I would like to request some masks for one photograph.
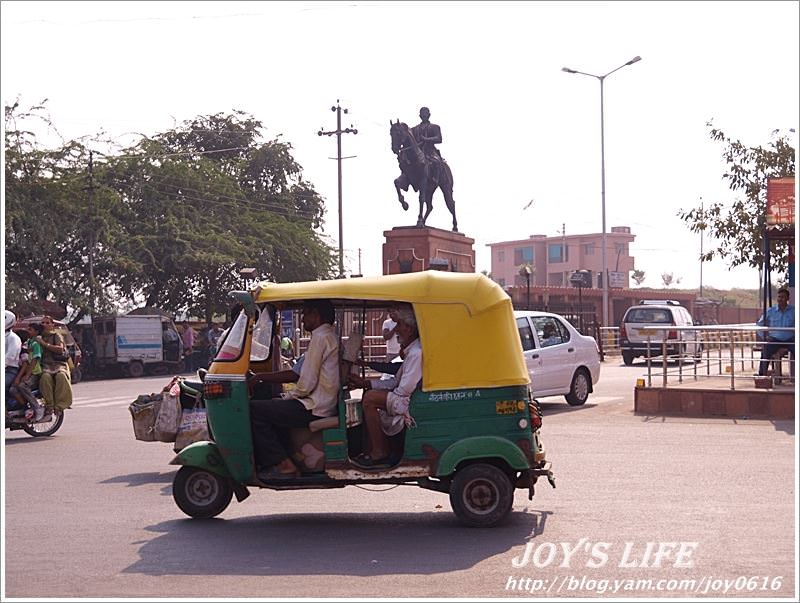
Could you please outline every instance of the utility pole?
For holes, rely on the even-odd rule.
[[[95,308],[95,296],[94,259],[94,253],[96,241],[95,225],[94,196],[93,171],[93,151],[89,150],[89,156],[88,173],[89,177],[88,194],[89,220],[89,247],[88,254],[89,284],[90,292],[89,307],[90,315],[93,319]]]
[[[702,298],[703,294],[703,238],[705,226],[705,222],[703,200],[701,196],[700,198],[701,210],[700,215],[701,213],[702,227],[700,233],[700,276],[699,297]]]
[[[344,133],[350,133],[357,134],[358,130],[351,127],[342,130],[341,123],[341,112],[348,113],[348,109],[342,109],[339,104],[339,99],[337,99],[337,105],[331,107],[331,111],[337,113],[337,130],[325,132],[321,127],[317,134],[320,136],[330,136],[335,134],[337,138],[337,155],[335,158],[338,164],[338,216],[339,238],[339,278],[343,278],[344,274],[343,259],[343,232],[342,209],[342,159],[351,158],[355,156],[342,157],[341,136]]]
[[[362,251],[360,247],[358,249],[358,272],[361,276],[362,272],[361,259],[361,253]]]

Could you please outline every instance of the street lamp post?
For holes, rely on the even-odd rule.
[[[526,281],[527,290],[526,305],[526,310],[530,310],[530,279],[532,271],[530,266],[526,264],[519,268],[519,274],[525,277]]]
[[[600,76],[572,69],[567,67],[563,67],[562,71],[573,74],[580,74],[589,76],[598,79],[600,83],[601,137],[601,193],[602,215],[602,272],[603,294],[603,326],[609,326],[608,315],[608,281],[606,237],[605,185],[604,133],[604,80],[610,75],[626,66],[631,65],[641,60],[641,56],[637,56],[604,75]]]

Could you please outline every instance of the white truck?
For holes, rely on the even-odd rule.
[[[137,377],[142,376],[146,371],[155,374],[179,371],[183,369],[183,353],[181,339],[174,322],[168,316],[154,315],[132,315],[97,317],[93,320],[95,347],[95,364],[98,369],[119,367],[126,376]]]

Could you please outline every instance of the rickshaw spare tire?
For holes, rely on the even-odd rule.
[[[457,470],[451,482],[449,494],[451,505],[457,517],[465,524],[471,527],[490,527],[496,525],[507,517],[512,508],[514,487],[506,473],[496,466],[485,463],[476,463]]]
[[[177,505],[184,513],[193,518],[204,519],[214,517],[226,509],[232,499],[233,489],[229,479],[223,477],[201,468],[188,466],[182,466],[177,473],[173,481],[173,497]]]

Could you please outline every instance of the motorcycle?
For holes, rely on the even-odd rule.
[[[27,408],[6,410],[5,415],[5,428],[12,431],[22,429],[28,434],[34,437],[43,437],[53,435],[61,426],[64,419],[63,410],[59,409],[54,409],[49,412],[46,408],[43,415],[39,420],[35,419],[31,410]],[[38,404],[44,405],[43,399],[39,390],[34,390],[32,394],[36,397]]]

